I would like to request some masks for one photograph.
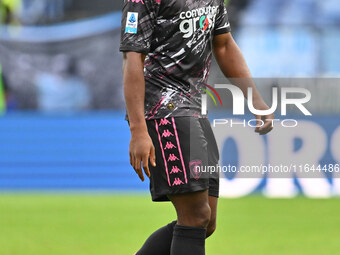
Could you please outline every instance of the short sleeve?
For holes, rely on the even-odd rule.
[[[225,5],[224,0],[221,0],[221,1],[218,12],[216,17],[214,33],[214,36],[226,33],[228,33],[232,30],[231,29],[228,17],[227,9]]]
[[[160,0],[124,0],[124,4],[122,14],[121,34],[120,51],[132,51],[140,53],[145,54],[149,53],[151,45],[152,37],[160,4]]]

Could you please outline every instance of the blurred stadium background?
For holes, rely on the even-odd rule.
[[[129,166],[128,153],[129,130],[124,118],[124,105],[122,88],[121,55],[118,50],[120,34],[121,0],[0,0],[0,135],[0,255],[79,254],[133,254],[152,230],[167,223],[175,215],[169,204],[152,204],[148,196],[148,183],[140,183]],[[242,50],[254,76],[263,79],[258,86],[286,84],[292,78],[308,82],[309,89],[322,99],[311,105],[317,114],[310,119],[306,128],[313,127],[316,131],[311,139],[322,143],[315,146],[323,148],[315,162],[340,164],[340,85],[337,79],[340,75],[340,6],[338,0],[229,0],[228,6],[234,37]],[[261,178],[250,180],[222,178],[221,197],[250,197],[239,199],[221,199],[219,213],[219,227],[215,237],[208,241],[208,254],[337,254],[340,248],[339,211],[340,180],[333,175],[308,182],[295,177],[285,180],[268,180]],[[231,151],[227,143],[221,148],[221,161],[226,162],[237,160],[237,153]],[[224,79],[214,63],[210,81],[211,85]],[[262,142],[269,156],[271,148],[264,138]],[[296,198],[287,200],[267,198]],[[305,198],[328,198],[310,200]]]

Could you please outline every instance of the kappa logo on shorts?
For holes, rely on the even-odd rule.
[[[171,171],[170,174],[176,174],[182,172],[182,170],[180,170],[177,166],[173,166]]]
[[[128,12],[127,15],[127,19],[126,24],[125,33],[135,34],[137,33],[138,23],[138,13],[136,12]]]
[[[171,122],[165,118],[163,119],[161,119],[159,126],[163,126],[171,124]]]
[[[179,178],[175,178],[175,179],[172,186],[177,186],[185,184],[179,179]]]
[[[172,142],[167,142],[165,148],[166,150],[170,149],[177,148]]]
[[[202,173],[201,171],[202,165],[202,161],[197,159],[198,160],[193,160],[189,162],[189,166],[191,174],[192,177],[196,180],[197,180],[201,177]]]
[[[173,154],[170,154],[168,160],[166,161],[176,161],[180,159]]]
[[[168,129],[166,130],[164,130],[163,134],[162,132],[162,137],[167,137],[165,138],[172,136],[174,136]]]
[[[188,183],[186,167],[184,162],[178,134],[176,124],[173,116],[170,121],[165,118],[158,120],[154,120],[155,124],[155,128],[158,136],[160,151],[162,153],[162,157],[164,161],[164,166],[168,184],[170,187],[175,186],[184,185]],[[161,127],[165,125],[167,127]]]

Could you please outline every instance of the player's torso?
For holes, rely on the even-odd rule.
[[[208,78],[211,60],[211,47],[216,18],[221,7],[221,0],[161,0],[152,37],[151,45],[151,49],[145,64],[146,96],[146,114],[147,118],[156,118],[160,116],[189,116],[199,113],[200,110],[201,88]]]
[[[211,34],[214,28],[216,16],[219,9],[220,0],[162,0],[161,2],[159,11],[157,17],[157,23],[154,32],[154,39],[152,43],[152,46],[154,50],[162,46],[167,45],[166,49],[176,49],[178,45],[183,47],[188,43],[195,44],[196,41],[203,41],[211,39]]]
[[[221,0],[161,0],[160,7],[156,19],[156,23],[151,42],[151,51],[146,66],[147,76],[160,77],[169,79],[168,83],[174,79],[178,84],[187,83],[188,87],[191,79],[205,79],[208,74],[211,56],[211,45],[216,17],[219,11]]]

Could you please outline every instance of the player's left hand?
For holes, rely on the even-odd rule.
[[[258,135],[264,135],[270,132],[273,128],[273,121],[275,117],[275,115],[274,114],[264,115],[262,116],[254,114],[254,115],[257,120],[257,124],[259,126],[255,128],[255,132],[258,133],[260,134]],[[260,110],[266,110],[270,109],[266,103],[262,100],[262,99],[254,103],[254,105],[255,109]]]

